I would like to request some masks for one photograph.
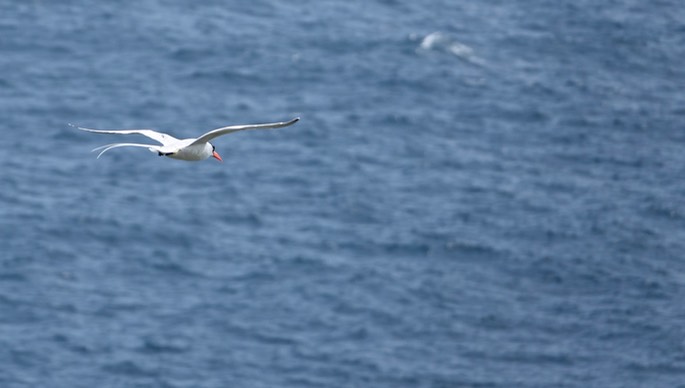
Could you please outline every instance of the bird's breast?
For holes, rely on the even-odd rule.
[[[172,158],[189,161],[198,161],[206,159],[210,157],[212,153],[211,150],[211,146],[207,143],[201,143],[180,148],[178,152],[168,156]]]

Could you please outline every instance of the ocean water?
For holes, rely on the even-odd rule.
[[[0,11],[0,387],[685,387],[685,92],[685,8],[678,1],[444,1],[219,1],[187,2],[160,0],[91,2],[3,0]],[[68,123],[99,128],[150,128],[189,138],[224,125],[287,120],[299,116],[302,121],[285,129],[236,133],[213,142],[224,159],[190,163],[158,157],[143,149],[115,149],[97,160],[91,148],[117,141],[147,141],[143,138],[99,135],[75,131]]]

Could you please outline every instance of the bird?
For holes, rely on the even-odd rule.
[[[109,144],[95,148],[91,152],[100,151],[97,157],[97,160],[106,152],[112,149],[122,147],[136,147],[147,148],[152,152],[156,153],[160,156],[165,156],[174,159],[189,161],[200,161],[212,157],[222,162],[221,156],[216,151],[216,147],[209,141],[220,136],[243,130],[260,129],[269,129],[286,127],[296,123],[301,118],[297,117],[288,121],[271,123],[259,124],[236,125],[223,127],[212,130],[196,138],[178,139],[168,134],[159,132],[149,129],[128,129],[108,130],[96,129],[81,127],[70,124],[69,125],[83,131],[102,134],[116,134],[125,135],[136,134],[145,136],[160,143],[162,145],[134,143],[117,143]]]

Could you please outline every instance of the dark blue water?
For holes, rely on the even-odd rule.
[[[685,387],[685,125],[685,9],[680,1],[481,1],[219,1],[183,2],[162,0],[90,2],[0,1],[0,387]],[[115,141],[147,141],[78,132],[66,123],[102,128],[151,128],[188,138],[220,126],[285,120],[298,116],[302,121],[286,129],[237,133],[214,141],[224,160],[192,163],[160,158],[143,149],[116,149],[97,160],[88,150]]]

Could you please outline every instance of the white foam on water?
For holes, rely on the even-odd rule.
[[[458,41],[453,37],[448,34],[438,31],[429,34],[422,38],[417,51],[437,51],[449,53],[465,61],[476,64],[484,64],[484,60],[475,55],[474,49],[467,45]],[[411,38],[416,37],[413,34]]]

